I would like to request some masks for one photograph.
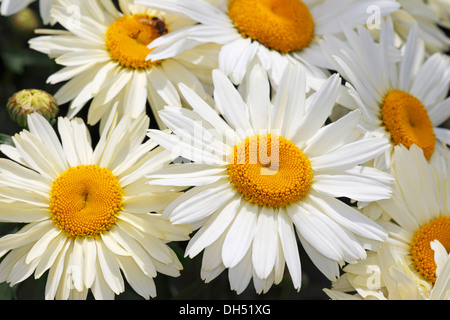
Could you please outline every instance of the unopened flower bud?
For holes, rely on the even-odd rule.
[[[8,101],[7,106],[7,110],[12,120],[14,120],[20,127],[27,127],[27,116],[31,113],[36,112],[44,116],[52,125],[59,111],[59,109],[56,101],[52,95],[44,91],[36,89],[25,89],[14,94]]]
[[[26,8],[9,17],[10,24],[14,30],[20,33],[31,33],[39,27],[40,23],[39,18],[33,10],[29,8]]]

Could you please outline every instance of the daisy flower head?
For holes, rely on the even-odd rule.
[[[176,277],[182,267],[177,257],[167,242],[177,240],[186,240],[191,229],[185,226],[174,226],[161,217],[161,210],[180,193],[174,191],[169,193],[169,188],[148,185],[146,176],[173,160],[173,156],[150,140],[145,140],[150,118],[143,115],[134,120],[122,118],[115,126],[117,117],[110,117],[104,127],[96,147],[92,148],[88,128],[80,118],[69,119],[60,117],[57,123],[60,139],[46,119],[36,112],[28,116],[29,130],[24,130],[12,137],[15,146],[2,145],[1,150],[8,158],[0,160],[0,202],[2,207],[0,221],[25,224],[20,230],[0,238],[0,251],[3,259],[0,265],[0,281],[6,281],[12,286],[23,281],[33,274],[37,279],[47,272],[45,299],[86,299],[90,289],[95,299],[111,299],[125,290],[124,278],[137,293],[147,299],[156,296],[155,278],[158,272]]]
[[[394,146],[399,144],[409,147],[414,144],[422,148],[427,159],[431,158],[435,151],[442,151],[439,141],[450,142],[448,129],[438,128],[450,117],[450,100],[447,96],[450,84],[450,60],[445,54],[435,53],[427,58],[423,42],[417,36],[418,28],[414,25],[411,29],[407,41],[400,51],[395,48],[392,20],[388,18],[386,22],[382,27],[379,42],[374,41],[366,28],[360,28],[356,31],[345,28],[346,41],[333,36],[328,36],[320,42],[325,55],[333,65],[333,67],[347,82],[349,93],[353,98],[353,103],[346,105],[349,109],[358,108],[362,113],[367,134],[386,137],[391,140],[391,147],[384,156],[376,158],[375,165],[384,169],[390,167],[390,159]]]
[[[328,77],[326,60],[321,57],[318,39],[328,34],[336,34],[342,32],[339,21],[351,21],[353,26],[366,24],[371,15],[369,9],[376,5],[381,18],[398,9],[399,5],[395,2],[387,1],[346,0],[342,1],[329,0],[319,1],[281,0],[229,0],[215,6],[203,0],[184,1],[180,0],[137,0],[137,3],[167,11],[180,16],[188,17],[200,23],[181,30],[173,34],[156,39],[149,47],[154,49],[149,55],[149,59],[158,60],[173,56],[200,43],[217,43],[221,45],[219,56],[219,68],[236,84],[240,84],[252,61],[257,57],[259,61],[269,73],[272,83],[276,87],[280,80],[284,69],[290,61],[298,61],[302,63],[310,75],[321,78]]]
[[[193,110],[168,107],[159,113],[173,134],[157,130],[149,130],[149,136],[166,149],[193,162],[174,164],[152,175],[152,184],[192,187],[168,206],[162,214],[175,224],[190,224],[199,228],[188,244],[185,254],[192,258],[204,250],[201,275],[207,283],[228,268],[231,289],[241,294],[252,279],[257,293],[267,292],[273,284],[281,281],[286,263],[296,290],[301,288],[301,268],[297,237],[318,269],[332,280],[339,274],[339,264],[365,257],[367,248],[376,247],[387,236],[383,229],[352,207],[337,199],[341,197],[369,201],[390,197],[390,176],[378,170],[358,165],[383,152],[389,146],[385,138],[358,139],[359,110],[354,112],[332,124],[323,126],[334,104],[341,82],[338,75],[331,76],[318,91],[306,98],[306,76],[302,66],[287,68],[275,97],[271,102],[269,79],[264,69],[257,63],[251,70],[245,92],[240,93],[225,74],[218,69],[213,71],[214,95],[216,106],[210,106],[184,84],[179,86]],[[215,112],[215,108],[219,109],[223,118]]]
[[[333,291],[326,290],[330,297],[339,299],[344,298],[351,292],[357,292],[356,298],[372,299],[409,300],[450,299],[450,261],[449,257],[450,245],[450,183],[449,174],[450,164],[448,156],[435,157],[431,163],[427,161],[421,149],[414,144],[409,150],[403,146],[395,146],[392,171],[395,178],[392,198],[376,202],[383,212],[392,217],[391,221],[381,223],[389,233],[389,238],[376,253],[370,253],[368,259],[356,263],[344,268],[345,274],[333,284]]]
[[[195,90],[206,99],[205,87],[210,79],[211,68],[215,66],[213,45],[198,47],[174,58],[150,62],[145,59],[150,51],[147,46],[152,40],[162,35],[192,24],[190,20],[173,16],[160,11],[135,5],[133,0],[119,0],[120,11],[111,0],[101,1],[60,0],[52,9],[52,17],[67,30],[46,30],[40,32],[49,34],[29,40],[31,48],[49,55],[63,68],[49,77],[47,82],[54,84],[67,81],[54,95],[60,105],[70,102],[68,117],[73,117],[90,101],[87,123],[91,125],[107,118],[115,103],[120,116],[130,116],[135,118],[146,111],[146,105],[148,101],[158,123],[162,125],[157,115],[158,106],[167,104],[183,106],[176,86],[180,82],[190,83]]]
[[[35,2],[35,0],[0,0],[1,4],[0,11],[1,15],[6,16],[13,15],[26,8],[31,3]],[[55,23],[51,20],[50,13],[50,9],[53,4],[60,0],[39,0],[39,8],[40,14],[44,24]]]
[[[395,0],[401,5],[400,9],[390,15],[393,21],[395,33],[399,44],[404,43],[408,37],[409,31],[413,25],[417,25],[419,38],[423,40],[427,51],[431,54],[435,52],[444,52],[450,49],[450,39],[442,28],[449,28],[450,6],[448,1],[445,8],[445,0]]]

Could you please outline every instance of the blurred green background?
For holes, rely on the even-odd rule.
[[[59,85],[48,85],[46,81],[48,77],[59,69],[52,59],[41,53],[29,49],[27,41],[35,36],[34,29],[47,27],[41,24],[38,9],[37,3],[33,3],[30,7],[16,16],[0,18],[1,87],[0,92],[0,134],[7,136],[13,135],[22,129],[11,120],[5,108],[8,100],[14,93],[23,89],[40,89],[53,94],[58,90]],[[284,299],[307,300],[324,300],[328,299],[321,289],[330,286],[330,282],[319,272],[302,249],[300,249],[303,278],[302,290],[298,292],[294,289],[287,271],[284,280],[278,285],[274,285],[267,294],[256,295],[252,282],[240,296],[230,290],[227,270],[209,284],[205,284],[200,278],[201,254],[193,259],[183,257],[184,249],[187,243],[180,242],[169,244],[177,253],[184,267],[180,277],[174,278],[159,274],[155,280],[158,295],[156,299],[225,299],[230,300],[249,299],[272,300]],[[5,283],[0,283],[0,300],[40,300],[44,298],[46,275],[37,280],[32,277],[11,288]],[[115,298],[119,300],[138,300],[143,299],[128,287],[125,292]],[[0,224],[0,235],[8,234],[17,230],[20,226],[13,224]],[[90,129],[94,143],[98,135],[98,129],[95,125]],[[77,115],[86,120],[87,106]],[[60,109],[60,115],[65,116],[68,105],[62,105]],[[450,129],[450,120],[444,125]]]

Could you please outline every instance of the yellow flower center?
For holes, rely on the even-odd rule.
[[[63,173],[53,182],[50,194],[50,208],[52,219],[60,228],[64,230],[69,237],[95,237],[110,229],[112,225],[117,219],[117,211],[122,207],[122,189],[116,176],[114,176],[110,170],[94,165],[81,165],[79,166],[70,168]]]
[[[302,1],[298,0],[230,0],[228,6],[228,14],[232,20],[235,26],[244,37],[248,37],[260,43],[269,48],[277,50],[283,53],[299,50],[309,45],[312,41],[314,30],[314,21],[308,8]]]
[[[408,148],[412,145],[415,144],[423,150],[425,156],[429,161],[434,151],[436,140],[433,125],[429,117],[426,109],[418,99],[408,93],[398,90],[392,90],[385,96],[381,110],[382,120],[387,130],[391,136],[394,144],[401,144]]]
[[[145,59],[152,50],[147,47],[153,40],[169,32],[163,20],[156,17],[151,17],[144,14],[137,14],[132,16],[125,16],[118,19],[108,27],[106,34],[106,46],[112,58],[120,63],[123,67],[140,68],[146,68],[156,64],[158,62]]]
[[[228,171],[231,182],[247,201],[255,203],[262,206],[267,206],[275,208],[284,207],[303,199],[307,196],[311,186],[313,178],[313,172],[309,160],[300,149],[291,142],[283,137],[268,135],[251,136],[235,146],[232,158],[234,162],[228,165]]]
[[[434,240],[438,240],[446,249],[448,253],[450,250],[450,217],[440,217],[419,228],[419,230],[415,233],[412,241],[410,245],[413,262],[417,269],[426,279],[431,281],[434,283],[436,280],[436,264],[434,258],[434,252],[429,243]]]

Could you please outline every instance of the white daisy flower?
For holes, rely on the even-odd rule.
[[[301,67],[287,68],[274,100],[270,101],[270,87],[267,75],[261,66],[255,65],[250,74],[248,89],[243,98],[226,75],[219,70],[213,70],[214,94],[215,102],[223,117],[218,116],[215,110],[184,84],[179,87],[194,111],[170,107],[160,112],[161,117],[174,134],[149,129],[149,136],[165,148],[193,162],[173,165],[152,175],[152,184],[192,187],[164,210],[163,215],[176,224],[190,224],[200,228],[187,245],[186,256],[194,257],[204,249],[201,276],[207,283],[228,267],[231,288],[240,293],[246,288],[252,277],[257,293],[266,292],[272,284],[281,282],[286,262],[295,288],[301,290],[301,268],[296,235],[318,269],[331,279],[338,276],[340,264],[366,257],[366,248],[385,240],[386,235],[383,229],[355,209],[335,198],[340,197],[370,201],[390,197],[390,176],[375,169],[358,165],[381,153],[388,147],[388,140],[381,138],[358,140],[359,111],[354,112],[333,124],[323,126],[334,104],[339,90],[340,80],[338,75],[332,76],[317,92],[305,98],[305,73]]]
[[[157,39],[148,47],[155,48],[149,55],[150,60],[166,59],[201,43],[217,43],[222,45],[219,56],[219,68],[237,84],[241,82],[253,59],[257,57],[269,73],[274,86],[278,85],[284,69],[290,61],[300,61],[312,76],[324,78],[328,76],[326,60],[322,56],[318,42],[324,35],[342,33],[339,21],[351,21],[352,26],[365,25],[371,18],[370,8],[376,6],[380,17],[390,14],[399,8],[398,3],[389,1],[343,0],[310,0],[306,1],[292,0],[237,0],[223,1],[223,6],[214,6],[203,0],[184,1],[180,0],[136,0],[137,3],[199,21],[198,25],[187,27],[175,33]]]
[[[376,202],[383,212],[392,217],[393,222],[381,223],[389,232],[389,239],[380,248],[377,253],[370,253],[367,259],[344,268],[345,273],[337,282],[333,283],[333,290],[324,290],[334,299],[346,298],[352,292],[358,292],[353,298],[399,300],[436,299],[441,300],[450,298],[450,261],[448,252],[450,251],[450,163],[448,157],[435,157],[431,163],[427,161],[421,149],[414,144],[409,151],[403,146],[397,146],[394,152],[392,169],[396,181],[391,199]]]
[[[424,41],[427,51],[431,53],[438,52],[444,52],[450,49],[450,40],[445,31],[441,29],[441,26],[450,26],[448,23],[450,15],[448,9],[450,7],[447,3],[447,17],[445,17],[445,11],[441,9],[439,11],[438,6],[444,1],[440,0],[396,0],[401,6],[400,10],[392,13],[391,15],[394,25],[395,32],[399,39],[399,43],[403,43],[407,38],[412,25],[417,25],[418,29],[418,36]]]
[[[120,116],[129,115],[135,118],[145,111],[147,99],[155,115],[159,106],[167,104],[183,106],[177,88],[179,82],[189,83],[203,98],[208,99],[204,87],[210,79],[211,68],[215,66],[215,54],[210,53],[216,49],[210,45],[196,48],[174,58],[153,62],[144,60],[150,51],[147,46],[153,39],[195,23],[190,20],[172,16],[162,12],[135,5],[132,0],[119,1],[121,11],[117,10],[112,1],[90,1],[60,0],[60,5],[55,5],[52,9],[52,16],[68,31],[54,30],[40,31],[49,34],[29,40],[31,48],[47,54],[64,68],[47,78],[49,83],[54,84],[69,80],[54,95],[60,105],[71,101],[68,114],[69,118],[73,117],[90,101],[88,123],[92,125],[107,117],[117,102]],[[78,8],[78,11],[68,10],[68,8]],[[162,124],[156,114],[158,124]]]
[[[412,27],[406,43],[401,52],[395,49],[393,26],[389,18],[381,30],[379,43],[375,42],[367,30],[359,27],[357,32],[346,28],[346,42],[333,36],[328,36],[320,42],[325,55],[344,79],[348,81],[349,92],[354,101],[353,105],[347,105],[348,108],[359,108],[365,120],[364,126],[369,134],[386,137],[391,140],[391,147],[384,156],[378,158],[375,165],[384,169],[389,167],[391,154],[394,146],[400,144],[410,147],[414,143],[423,149],[426,157],[430,159],[434,152],[442,147],[437,140],[450,143],[449,131],[438,127],[450,117],[450,100],[447,96],[450,84],[450,58],[437,52],[426,59],[424,45],[417,35],[418,30],[416,26]]]
[[[182,267],[176,255],[166,242],[187,239],[191,229],[185,226],[174,226],[161,216],[161,210],[179,194],[166,187],[148,186],[145,176],[161,168],[174,158],[150,139],[144,142],[150,119],[144,115],[134,120],[123,118],[115,127],[116,117],[109,118],[101,134],[97,145],[93,150],[87,127],[81,119],[58,118],[58,129],[61,139],[46,120],[38,114],[30,114],[28,118],[29,131],[24,131],[12,137],[15,147],[4,145],[0,146],[1,151],[10,158],[0,160],[0,221],[26,224],[17,232],[0,238],[0,253],[4,257],[0,265],[0,281],[6,281],[12,286],[33,275],[38,278],[48,271],[45,293],[45,299],[85,299],[90,289],[95,299],[110,299],[124,291],[124,278],[137,293],[146,299],[156,296],[156,287],[153,279],[159,273],[177,277]]]
[[[1,15],[5,16],[9,16],[15,14],[24,9],[30,4],[36,0],[0,0],[1,4],[0,11]],[[42,19],[45,24],[49,24],[51,22],[50,11],[51,6],[59,0],[39,0],[39,8],[40,14]],[[53,25],[53,20],[52,23]]]

